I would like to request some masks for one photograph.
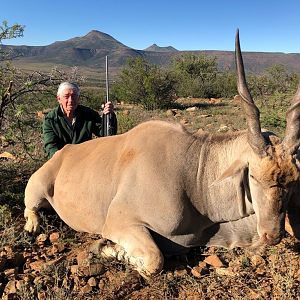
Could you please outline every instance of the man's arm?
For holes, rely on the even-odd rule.
[[[50,120],[46,117],[44,120],[43,125],[43,137],[44,149],[47,155],[48,159],[50,159],[54,154],[54,153],[60,149],[57,136],[54,131],[53,127]]]

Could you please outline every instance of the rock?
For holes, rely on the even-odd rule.
[[[16,282],[16,280],[10,280],[6,285],[4,289],[4,295],[8,296],[7,297],[7,299],[12,299],[9,297],[11,297],[17,293]]]
[[[206,263],[214,267],[215,268],[220,268],[224,266],[223,264],[217,255],[211,255],[207,257],[206,257],[204,261]]]
[[[188,112],[194,112],[198,110],[198,108],[194,106],[195,107],[189,107],[185,110]]]
[[[92,264],[88,266],[80,267],[78,269],[78,274],[82,274],[84,276],[94,276],[101,275],[105,272],[105,268],[103,264],[99,263],[95,263],[97,264]]]
[[[176,270],[174,271],[174,275],[178,277],[182,277],[186,275],[187,275],[187,270],[185,269],[179,269],[181,270]]]
[[[76,257],[77,262],[79,266],[88,266],[90,263],[90,259],[91,261],[92,256],[88,250],[84,250],[80,252],[79,252]]]
[[[191,273],[194,277],[199,278],[201,277],[201,273],[198,268],[199,267],[195,267],[191,269]]]
[[[273,254],[269,256],[268,259],[270,261],[273,263],[277,263],[275,262],[278,261],[279,257],[277,254]]]
[[[98,286],[97,285],[98,283],[96,278],[94,277],[90,277],[92,278],[89,278],[87,283],[92,287]]]
[[[165,116],[174,116],[178,113],[174,110],[170,109],[168,109],[165,114],[167,115]]]
[[[72,265],[70,268],[70,272],[73,274],[77,274],[78,272],[79,266],[77,265]]]
[[[46,234],[39,234],[36,239],[36,243],[40,246],[44,246],[44,245],[48,238],[48,235]]]
[[[15,160],[16,158],[14,155],[6,151],[0,154],[0,158],[8,159]]]
[[[105,280],[101,279],[99,282],[98,286],[100,290],[103,290],[106,284],[105,285]]]
[[[215,98],[210,98],[210,103],[217,104],[217,103],[221,103],[222,102],[222,98],[217,98],[219,99]]]
[[[207,265],[205,261],[201,261],[198,265],[198,266],[193,267],[191,271],[192,275],[198,278],[199,278],[203,275],[204,275],[208,273]]]
[[[17,290],[21,290],[26,286],[26,282],[23,280],[20,280],[16,281],[16,286]]]
[[[239,273],[238,272],[234,272],[232,268],[230,267],[226,268],[216,268],[216,272],[218,275],[227,276],[231,276],[231,277],[239,275]]]
[[[29,264],[29,267],[34,270],[39,272],[43,271],[47,271],[47,269],[51,269],[52,266],[55,266],[59,264],[67,258],[64,256],[62,256],[56,259],[52,260],[46,262],[45,261],[40,259],[40,260],[35,261]]]
[[[257,267],[258,266],[265,265],[265,262],[263,258],[259,255],[253,255],[250,259],[253,266]]]
[[[10,258],[14,256],[14,251],[13,247],[9,246],[5,246],[4,249],[3,253],[4,252],[6,256],[6,257],[10,257]]]
[[[64,243],[56,243],[58,244],[54,244],[50,250],[50,254],[51,252],[53,256],[54,255],[58,253],[61,253],[65,251],[65,247],[66,248]]]
[[[5,276],[8,277],[14,276],[18,275],[18,268],[13,268],[9,269],[6,269],[4,272]]]
[[[61,256],[56,259],[49,261],[45,264],[44,268],[46,271],[49,267],[51,268],[52,266],[56,266],[63,262],[66,258],[65,256]]]
[[[45,261],[43,260],[37,260],[39,261],[35,261],[31,263],[29,263],[29,267],[33,270],[38,271],[40,272],[44,266],[45,265]]]
[[[229,127],[226,125],[221,125],[219,129],[216,131],[221,132],[225,132],[229,130]]]
[[[45,291],[39,291],[37,294],[37,296],[38,300],[46,300],[47,299],[47,295]]]
[[[92,291],[92,287],[88,284],[85,285],[85,286],[81,288],[81,293],[85,293],[83,294],[87,293],[90,293]]]
[[[58,242],[58,241],[60,237],[60,236],[59,232],[54,232],[49,235],[49,240],[52,244]]]

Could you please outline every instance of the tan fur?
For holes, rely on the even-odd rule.
[[[279,242],[284,228],[283,216],[284,212],[280,208],[286,200],[286,196],[281,187],[272,187],[273,184],[283,184],[286,189],[292,188],[293,181],[299,178],[299,172],[293,159],[286,157],[275,147],[266,158],[259,158],[247,143],[247,135],[245,131],[221,135],[213,135],[205,133],[193,135],[180,126],[161,121],[150,121],[141,124],[125,134],[93,140],[77,145],[67,145],[55,155],[31,176],[25,191],[25,216],[27,220],[25,230],[36,233],[39,224],[37,212],[40,208],[50,204],[64,221],[75,230],[99,234],[104,238],[115,243],[118,247],[108,250],[117,256],[124,257],[143,274],[159,273],[163,265],[163,254],[182,253],[194,246],[211,245],[227,247],[246,246],[255,246],[266,243],[274,244]],[[255,183],[252,179],[252,175],[257,178]]]
[[[286,156],[286,155],[281,145],[277,145],[270,155],[262,159],[260,168],[260,172],[257,179],[263,184],[267,186],[275,185],[279,184],[284,187],[287,188],[290,183],[296,182],[300,179],[299,170],[293,161],[294,161],[291,155]]]
[[[121,152],[120,161],[120,166],[123,167],[124,167],[130,163],[135,157],[137,155],[135,150],[134,149],[130,149],[126,151],[125,150],[122,154]]]

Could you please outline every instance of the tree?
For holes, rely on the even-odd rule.
[[[5,66],[0,67],[0,130],[2,123],[3,119],[5,110],[8,106],[11,101],[12,81],[6,78],[6,72],[10,67],[6,64]],[[23,36],[24,26],[18,25],[20,24],[15,24],[11,26],[8,25],[7,21],[3,21],[0,27],[0,45],[4,39],[10,39]],[[0,49],[0,62],[8,59],[8,53]]]
[[[9,26],[7,21],[4,20],[0,26],[0,44],[2,44],[2,41],[6,39],[11,39],[24,36],[23,35],[24,29],[24,26],[17,24],[15,24],[11,26]],[[0,61],[6,60],[10,58],[8,56],[9,52],[5,51],[4,51],[0,49]]]
[[[13,66],[12,53],[7,52],[2,48],[0,62],[1,60],[0,69],[0,133],[16,140],[22,144],[24,150],[28,153],[29,146],[33,137],[32,130],[36,130],[40,131],[40,125],[35,117],[34,112],[41,109],[45,106],[45,102],[49,101],[47,96],[51,95],[51,99],[55,99],[57,85],[62,81],[69,80],[79,82],[84,80],[79,76],[77,68],[72,68],[70,72],[62,71],[56,68],[52,69],[49,73],[45,73],[37,71],[29,73],[21,70]],[[3,39],[19,37],[23,35],[24,26],[18,25],[9,26],[5,20],[0,27],[0,44]]]
[[[146,109],[165,108],[171,105],[175,98],[175,82],[170,73],[161,69],[157,66],[151,64],[142,58],[138,58],[130,59],[121,72],[119,79],[113,88],[117,98],[130,103],[141,104]]]
[[[174,58],[171,64],[172,71],[177,80],[177,91],[178,95],[182,96],[203,97],[209,98],[215,96],[214,91],[214,86],[218,71],[217,66],[216,57],[212,57],[201,54],[199,55],[188,54],[184,54]]]

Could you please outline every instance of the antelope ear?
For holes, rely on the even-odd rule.
[[[247,165],[246,163],[240,160],[235,160],[218,178],[214,181],[212,185],[213,185],[217,184],[230,177],[234,177],[238,175],[244,170]]]

